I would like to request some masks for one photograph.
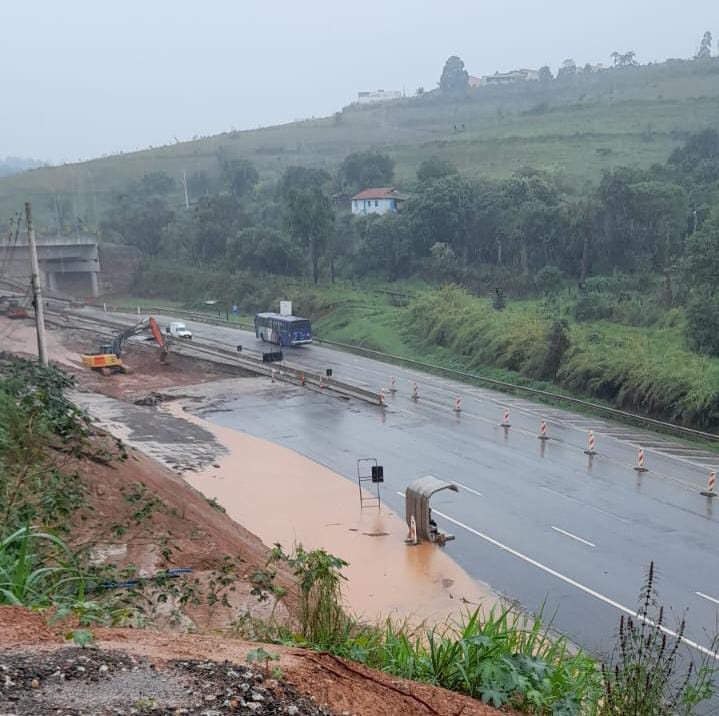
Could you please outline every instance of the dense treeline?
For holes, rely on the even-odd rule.
[[[224,161],[219,184],[214,185],[205,177],[189,177],[194,186],[205,186],[204,194],[188,209],[172,206],[173,180],[161,173],[149,174],[114,197],[103,223],[103,234],[136,245],[150,257],[162,257],[212,268],[306,277],[316,283],[342,277],[380,277],[389,281],[415,276],[438,282],[456,282],[479,294],[503,285],[512,294],[551,293],[568,279],[585,287],[589,278],[619,273],[663,277],[661,290],[665,308],[685,304],[687,308],[689,338],[696,349],[719,354],[719,299],[714,289],[719,247],[719,133],[711,128],[693,135],[662,164],[646,169],[624,167],[605,173],[598,187],[587,191],[564,184],[560,176],[526,168],[501,181],[468,179],[446,161],[430,156],[419,164],[416,183],[398,215],[351,216],[348,208],[351,194],[368,186],[391,186],[393,179],[393,159],[379,152],[369,151],[348,155],[334,176],[323,170],[298,166],[288,168],[276,184],[263,182],[248,160]],[[602,318],[602,307],[586,300],[587,317]]]

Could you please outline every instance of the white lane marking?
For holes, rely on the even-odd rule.
[[[602,509],[561,492],[545,486],[543,485],[538,485],[539,488],[543,490],[567,500],[571,501],[583,507],[584,508],[591,509],[610,518],[627,524],[631,521],[613,514]]]
[[[593,543],[575,535],[569,532],[555,526],[551,526],[551,529],[568,537],[584,544],[593,548],[597,546]]]
[[[481,497],[482,493],[478,491],[464,485],[463,484],[456,481],[452,481],[454,485],[455,484],[461,488],[469,492]]]
[[[640,615],[635,611],[557,571],[479,531],[435,509],[434,513],[497,547],[568,584],[604,603],[660,629],[664,633],[675,638],[680,637],[677,633],[662,625],[658,625],[654,621]],[[719,662],[719,654],[685,637],[681,637],[682,642]]]
[[[696,595],[697,595],[701,597],[718,605],[719,605],[719,599],[709,596],[701,592],[696,591]]]

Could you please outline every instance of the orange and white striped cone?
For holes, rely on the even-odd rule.
[[[537,439],[544,441],[549,440],[547,429],[546,421],[542,418],[540,421],[540,431]]]
[[[305,376],[304,372],[301,372],[300,377],[300,382],[303,387],[305,384]]]
[[[380,406],[384,407],[386,405],[385,392],[383,388],[380,390],[379,401]]]
[[[506,407],[504,408],[503,419],[501,425],[501,427],[508,428],[511,426],[510,421],[510,416],[509,409],[510,408]]]
[[[412,395],[412,399],[416,401],[417,401],[419,397],[418,388],[417,384],[413,382]]]
[[[325,386],[324,380],[323,376],[320,375],[319,380],[319,388],[324,390]]]
[[[455,413],[460,413],[462,409],[461,406],[461,399],[459,395],[457,395],[455,399],[454,410]]]
[[[407,539],[404,541],[409,545],[418,545],[417,533],[416,522],[414,515],[411,515],[410,518],[409,530]]]
[[[638,457],[637,464],[634,468],[635,471],[642,473],[647,471],[647,468],[645,466],[645,456],[643,448],[639,448],[638,453]]]
[[[595,437],[593,431],[590,430],[588,433],[588,448],[583,452],[587,455],[592,456],[596,455],[595,442]]]
[[[701,492],[702,495],[708,497],[712,498],[718,496],[715,490],[716,486],[716,471],[711,471],[708,477],[707,490]]]
[[[393,394],[397,392],[396,382],[394,376],[391,377],[390,386],[390,392]]]
[[[277,370],[273,369],[271,371],[271,382],[274,383],[276,382],[276,371]]]

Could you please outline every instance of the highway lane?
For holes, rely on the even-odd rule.
[[[515,438],[496,426],[491,434],[477,436],[472,427],[443,410],[417,406],[416,413],[385,412],[353,401],[347,402],[277,384],[259,388],[238,386],[238,397],[207,416],[215,422],[281,443],[355,480],[357,457],[376,456],[385,466],[384,500],[401,515],[405,509],[400,494],[408,482],[423,474],[434,474],[467,487],[458,495],[438,496],[435,509],[443,526],[457,534],[457,539],[447,549],[468,572],[531,610],[545,602],[548,614],[557,609],[556,626],[581,644],[601,654],[609,648],[620,612],[614,603],[633,610],[644,571],[651,558],[658,562],[661,600],[681,614],[688,606],[690,621],[687,637],[700,644],[708,644],[704,630],[713,630],[719,606],[696,592],[719,599],[719,557],[716,550],[717,517],[695,506],[695,496],[670,481],[638,479],[610,463],[601,467],[576,464],[571,468],[563,445],[548,444],[540,458],[541,447],[521,437],[515,446]],[[541,569],[495,544],[516,550],[547,569]],[[493,543],[469,530],[488,536]]]
[[[638,448],[643,446],[652,477],[675,481],[695,491],[705,488],[709,471],[719,463],[719,455],[685,442],[632,427],[554,407],[534,403],[526,399],[391,365],[317,345],[285,350],[286,360],[309,371],[322,372],[331,367],[334,377],[380,392],[383,387],[392,410],[406,410],[415,406],[410,399],[413,383],[417,383],[420,397],[417,405],[433,404],[451,412],[457,395],[462,397],[462,419],[475,421],[479,431],[482,424],[493,427],[501,421],[504,407],[510,406],[513,433],[523,432],[535,438],[538,433],[540,419],[545,418],[552,441],[574,446],[580,458],[587,445],[587,431],[594,430],[598,450],[603,458],[628,467],[636,465]],[[197,337],[234,351],[239,344],[246,350],[261,351],[269,347],[250,333],[229,327],[211,325],[195,321],[185,321]],[[112,320],[137,321],[137,316],[132,314],[104,314],[98,309],[87,308],[78,313],[101,317],[109,315]],[[389,391],[391,377],[395,377],[398,393],[393,396]],[[162,325],[174,317],[157,315]]]
[[[470,573],[534,610],[546,599],[549,612],[560,606],[556,626],[595,652],[606,650],[620,612],[614,604],[634,608],[642,574],[650,558],[658,561],[662,599],[680,612],[689,607],[691,639],[706,645],[704,629],[713,630],[718,616],[719,574],[717,515],[719,505],[697,495],[706,480],[706,454],[668,438],[477,388],[316,346],[296,350],[287,351],[292,362],[315,372],[331,367],[336,377],[375,389],[388,388],[393,374],[400,390],[385,410],[269,383],[266,392],[244,396],[226,412],[212,416],[212,420],[279,442],[353,479],[356,457],[376,456],[385,464],[387,480],[383,496],[402,515],[403,500],[397,495],[411,479],[425,473],[457,481],[468,489],[435,505],[459,539],[447,549]],[[231,347],[261,350],[263,345],[244,331],[187,321],[197,337]],[[639,475],[632,470],[638,444],[647,445],[648,474]],[[583,453],[588,425],[595,429],[599,454],[591,460]],[[512,406],[512,428],[506,431],[498,426],[505,403]],[[546,415],[551,439],[543,444],[537,438],[540,416]],[[463,411],[458,415],[451,411],[455,394],[461,394]],[[409,397],[413,380],[418,383],[421,398],[416,402]]]

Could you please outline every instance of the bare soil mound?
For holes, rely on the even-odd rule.
[[[269,662],[269,669],[282,671],[266,674],[264,667],[248,666],[247,657],[260,644],[225,638],[131,629],[96,629],[94,648],[68,648],[62,636],[49,631],[41,614],[15,608],[0,607],[0,714],[59,714],[78,716],[93,714],[202,714],[210,716],[232,713],[280,714],[350,714],[360,716],[394,715],[413,716],[496,716],[499,712],[470,698],[443,689],[390,676],[328,654],[264,644],[264,649],[279,659]],[[253,692],[264,698],[254,700]]]

